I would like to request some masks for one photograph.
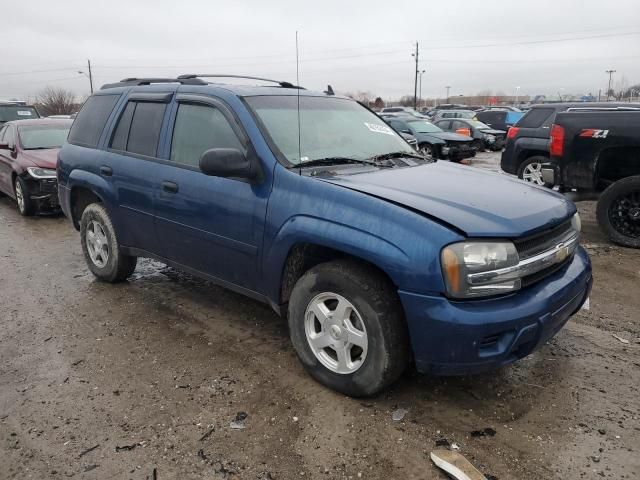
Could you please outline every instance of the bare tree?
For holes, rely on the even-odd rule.
[[[55,115],[60,115],[71,114],[78,110],[78,105],[75,94],[68,90],[62,88],[50,87],[45,87],[36,97],[36,102],[38,109],[44,116]]]
[[[412,95],[405,95],[400,98],[399,102],[401,106],[410,107],[408,106],[413,106],[415,101],[415,97]]]

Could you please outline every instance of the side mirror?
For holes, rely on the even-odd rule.
[[[252,179],[256,178],[258,173],[256,166],[240,150],[231,148],[216,148],[205,151],[202,155],[199,162],[199,167],[204,174],[210,176]]]
[[[0,150],[10,150],[10,148],[8,144],[4,143],[0,143]]]

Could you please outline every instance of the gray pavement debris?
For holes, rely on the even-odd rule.
[[[437,439],[435,443],[436,447],[444,447],[448,448],[451,446],[450,442],[446,439]]]
[[[447,473],[448,475],[456,480],[487,480],[487,477],[478,470],[462,455],[460,453],[448,450],[435,450],[431,452],[430,456],[435,465]]]
[[[80,453],[78,458],[80,458],[94,450],[99,447],[99,444],[97,444],[85,450]]]
[[[116,453],[123,451],[128,451],[132,450],[137,447],[141,445],[140,441],[135,443],[130,445],[118,446],[116,446],[115,449]]]
[[[471,437],[481,437],[490,436],[492,437],[496,435],[496,430],[490,427],[488,427],[481,430],[475,430],[470,432]]]
[[[630,342],[630,341],[615,334],[613,334],[611,335],[622,343],[625,344],[629,344]]]
[[[203,441],[209,437],[215,430],[215,427],[213,427],[200,437],[199,441]]]
[[[248,416],[249,415],[245,412],[242,411],[237,413],[235,418],[230,424],[230,428],[236,430],[241,430],[245,428],[245,421]]]
[[[395,421],[402,421],[407,413],[408,413],[408,410],[403,408],[399,408],[392,412],[392,420]]]
[[[84,467],[84,471],[85,473],[93,470],[99,467],[99,465],[97,464],[92,464]]]

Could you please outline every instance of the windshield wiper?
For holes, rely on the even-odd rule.
[[[352,163],[359,164],[363,164],[372,165],[377,167],[384,166],[375,161],[355,159],[350,157],[341,157],[338,156],[334,157],[328,157],[306,161],[300,163],[290,168],[303,168],[311,166],[327,166]]]
[[[403,151],[396,151],[378,155],[371,157],[371,160],[384,160],[396,158],[407,157],[420,159],[424,160],[426,158],[418,153],[407,152]]]

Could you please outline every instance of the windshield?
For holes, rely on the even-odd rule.
[[[69,123],[64,125],[38,125],[20,126],[18,130],[21,144],[23,149],[27,150],[32,149],[36,149],[57,148],[62,146],[66,141],[70,127]]]
[[[40,117],[34,107],[30,107],[17,105],[0,105],[0,122],[4,122],[16,120],[27,119],[32,119]]]
[[[417,154],[410,146],[377,116],[352,100],[329,97],[291,96],[258,96],[245,98],[247,102],[262,122],[276,147],[289,162],[296,165],[313,160],[338,157],[363,160],[393,152],[404,152],[411,155]],[[298,136],[298,98],[300,106],[300,131]]]
[[[419,121],[409,121],[408,123],[410,127],[414,132],[419,133],[436,133],[443,132],[443,130],[429,122],[425,121],[417,120]]]

